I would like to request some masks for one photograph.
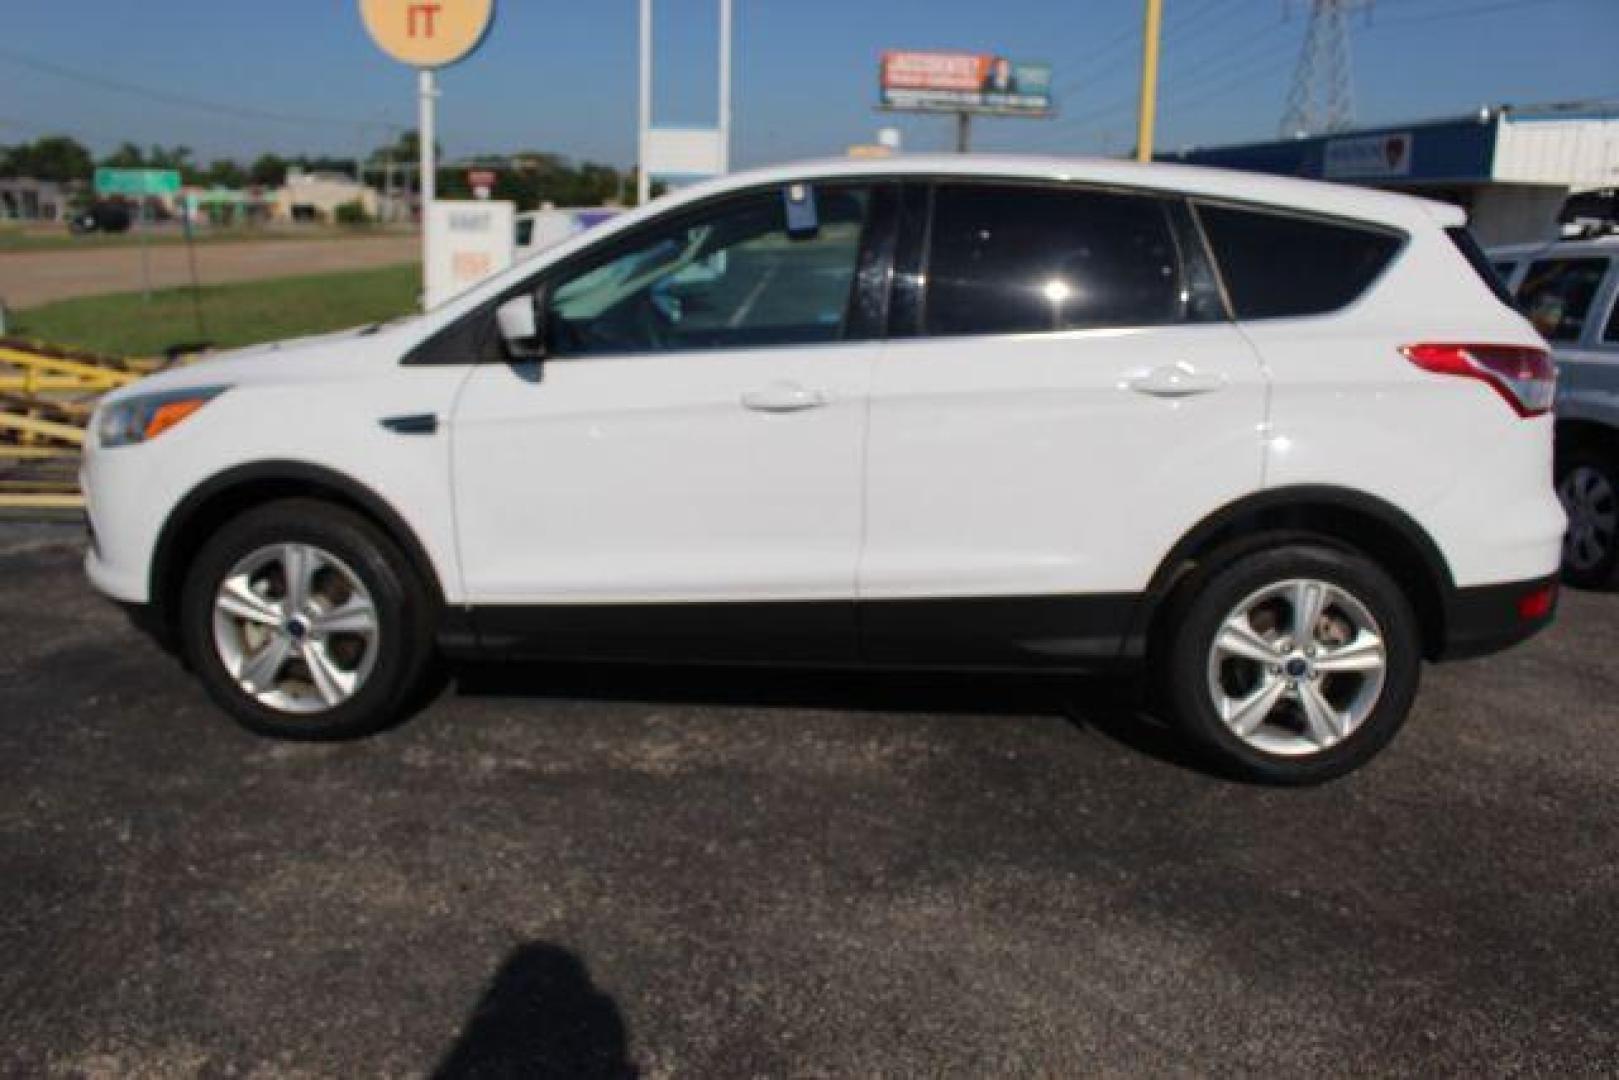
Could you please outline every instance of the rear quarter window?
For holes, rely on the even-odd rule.
[[[1319,315],[1343,308],[1361,296],[1392,260],[1405,240],[1395,232],[1278,212],[1201,203],[1195,207],[1221,272],[1235,317],[1242,320]]]

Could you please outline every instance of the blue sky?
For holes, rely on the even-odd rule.
[[[384,124],[414,125],[413,75],[378,53],[366,38],[353,0],[0,0],[0,143],[65,131],[102,151],[121,139],[193,146],[200,158],[249,157],[261,151],[356,153],[386,140]],[[1002,120],[979,123],[974,144],[980,149],[1120,152],[1132,145],[1141,0],[736,0],[735,159],[741,166],[841,151],[892,120],[875,111],[877,54],[885,47],[973,49],[1053,64],[1061,114],[1053,121]],[[1370,18],[1354,18],[1353,47],[1359,121],[1368,123],[1457,114],[1484,104],[1619,96],[1619,0],[1380,0]],[[536,148],[622,164],[634,157],[636,0],[498,0],[498,23],[479,54],[443,73],[442,142],[451,155]],[[1285,19],[1286,0],[1167,0],[1159,149],[1270,137],[1277,126],[1306,25],[1299,0]],[[657,0],[657,118],[660,123],[709,123],[714,115],[717,0]],[[952,134],[946,119],[912,117],[899,122],[909,149],[946,149]]]

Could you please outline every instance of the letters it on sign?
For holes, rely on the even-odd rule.
[[[444,6],[440,3],[412,3],[407,10],[407,23],[408,35],[412,38],[423,37],[431,39],[435,37],[437,32],[437,17]]]

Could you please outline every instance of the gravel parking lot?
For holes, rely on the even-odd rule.
[[[237,731],[179,670],[82,584],[75,529],[0,527],[0,1074],[641,1075],[1324,1072],[1612,1074],[1619,1049],[1619,597],[1568,594],[1559,624],[1525,649],[1430,671],[1410,727],[1368,770],[1325,788],[1285,792],[1208,776],[1110,687],[986,679],[552,668],[473,672],[414,722],[370,741],[323,747],[270,743]]]

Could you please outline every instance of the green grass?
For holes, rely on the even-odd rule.
[[[200,301],[207,333],[199,333],[190,288],[155,291],[149,303],[139,292],[60,301],[15,313],[11,333],[53,344],[124,356],[155,356],[171,345],[207,341],[223,349],[372,323],[416,310],[421,278],[416,265],[271,280],[202,288]]]
[[[79,236],[69,233],[65,225],[56,230],[30,228],[0,227],[0,254],[59,251],[89,251],[136,247],[143,242],[139,231],[116,234],[91,234]],[[314,225],[285,229],[239,228],[199,229],[194,237],[197,244],[261,243],[280,241],[347,240],[394,234],[389,229],[378,226],[341,227]],[[146,242],[155,247],[178,245],[186,242],[183,234],[176,226],[164,226],[147,234]]]

